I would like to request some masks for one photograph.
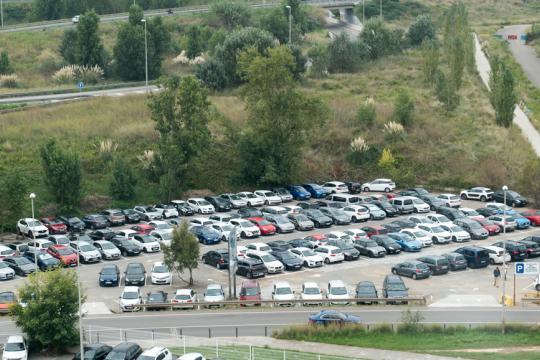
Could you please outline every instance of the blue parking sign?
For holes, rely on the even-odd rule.
[[[525,264],[523,263],[515,263],[515,273],[518,274],[524,274],[525,270]]]

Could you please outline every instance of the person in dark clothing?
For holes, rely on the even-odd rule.
[[[494,280],[494,285],[495,287],[499,287],[498,285],[498,281],[501,275],[500,271],[498,267],[496,267],[493,272]]]

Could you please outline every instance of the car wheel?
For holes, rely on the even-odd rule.
[[[200,208],[196,211],[200,214],[202,214],[202,210]]]
[[[371,213],[370,216],[370,220],[374,220],[374,217]]]
[[[269,205],[269,201],[267,200],[265,200],[264,204],[267,205]]]
[[[490,264],[492,265],[496,264],[495,263],[494,259],[490,258]]]
[[[390,188],[386,188],[383,190],[387,193],[390,192]]]
[[[304,267],[308,267],[308,265],[307,261],[304,261],[303,265]]]
[[[329,264],[330,263],[329,258],[325,258],[324,262],[326,263],[324,264]]]
[[[252,207],[252,206],[251,202],[248,202],[247,205],[248,207]]]
[[[415,280],[417,280],[417,276],[414,272],[412,275],[412,279]]]
[[[393,268],[395,269],[392,269],[391,273],[392,271],[392,274],[397,275],[397,269]]]
[[[465,194],[461,194],[461,196],[460,196],[462,200],[467,200],[467,195]]]
[[[216,268],[219,270],[223,269],[222,268],[221,264],[217,263],[216,264]]]
[[[17,225],[16,230],[17,235],[22,235],[22,234],[20,229]]]
[[[249,273],[246,273],[246,277],[249,279],[253,278],[252,277],[252,273],[251,272],[247,272]]]
[[[222,236],[221,240],[222,242],[226,242],[227,240],[226,236]]]
[[[452,238],[452,242],[457,242],[457,238],[455,236],[453,237]]]
[[[206,257],[202,257],[203,264],[208,264],[208,261]]]
[[[316,228],[320,228],[320,224],[317,222],[314,223],[314,224]]]
[[[369,192],[370,191],[368,187],[366,187],[362,190],[365,192]]]
[[[246,238],[246,236],[245,232],[241,232],[241,233],[240,237],[244,239]]]
[[[482,195],[480,198],[480,201],[485,202],[487,201],[487,198],[486,197]]]
[[[126,257],[127,256],[127,252],[126,251],[122,251],[122,256]]]
[[[434,237],[433,236],[432,241],[434,244],[439,244],[438,238]]]

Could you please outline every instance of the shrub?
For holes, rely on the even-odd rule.
[[[17,75],[15,74],[7,74],[5,75],[0,75],[0,87],[13,88],[17,87],[19,84],[19,79]]]
[[[357,137],[351,141],[350,146],[351,151],[360,153],[367,152],[370,148],[369,146],[363,137],[359,136]]]
[[[58,55],[56,55],[53,51],[49,49],[44,49],[36,59],[38,63],[39,70],[44,76],[49,76],[59,68],[61,60]]]
[[[102,80],[104,73],[102,69],[98,65],[92,66],[67,65],[58,70],[53,76],[53,81],[60,84],[67,84],[74,83],[80,81],[90,84],[95,84]]]
[[[415,21],[411,25],[408,32],[408,36],[412,45],[417,46],[421,44],[425,40],[430,40],[436,37],[435,27],[429,15],[425,14],[417,17]]]
[[[412,114],[414,110],[414,104],[408,94],[405,90],[400,90],[395,100],[394,104],[394,108],[393,117],[404,126],[408,126],[412,124]]]
[[[182,49],[181,53],[172,59],[172,62],[176,64],[188,64],[190,60],[186,55],[186,51]]]
[[[375,103],[373,99],[374,98],[367,98],[363,104],[361,104],[357,112],[357,118],[359,122],[363,125],[364,124],[370,126],[373,124],[376,118],[376,112]]]
[[[14,71],[13,70],[10,63],[9,57],[7,51],[3,50],[0,54],[0,74],[10,74]]]

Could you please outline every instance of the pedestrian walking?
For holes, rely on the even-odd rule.
[[[501,275],[501,273],[498,267],[496,267],[493,272],[494,280],[494,284],[492,285],[499,288],[498,281]]]

